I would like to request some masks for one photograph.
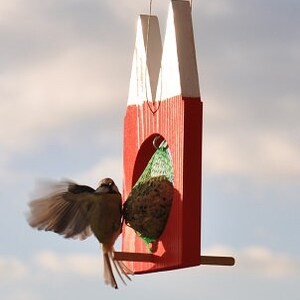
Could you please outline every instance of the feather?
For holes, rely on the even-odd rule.
[[[89,192],[87,188],[80,189],[84,192],[79,193],[80,186],[76,185],[76,194],[68,191],[70,187],[74,187],[74,184],[69,182],[65,182],[54,185],[52,184],[48,186],[48,193],[47,195],[34,200],[29,203],[30,213],[28,220],[29,225],[40,230],[52,231],[62,235],[67,238],[75,238],[84,239],[92,234],[89,224],[88,216],[93,204],[92,198],[97,196],[90,191],[95,191],[90,187]]]
[[[106,284],[111,286],[116,289],[118,289],[118,285],[113,272],[112,263],[113,265],[115,270],[124,285],[126,285],[126,283],[123,277],[123,276],[127,278],[127,279],[131,281],[131,279],[128,275],[128,274],[133,275],[133,272],[128,268],[121,262],[113,259],[113,254],[114,250],[113,248],[109,248],[105,245],[103,245],[102,252],[103,252],[104,272],[104,279]]]
[[[113,260],[113,246],[117,238],[121,232],[122,202],[121,195],[118,190],[112,179],[106,177],[100,183],[99,189],[95,190],[89,186],[81,185],[68,181],[53,183],[43,183],[44,194],[40,189],[40,195],[34,200],[29,203],[30,213],[28,220],[29,225],[40,230],[51,231],[62,235],[66,238],[78,238],[82,240],[93,234],[94,234],[103,247],[104,277],[106,283],[116,289],[118,288],[117,282],[113,273],[113,265],[122,282],[126,284],[123,276],[127,277],[130,281],[128,274],[133,274],[123,263]]]

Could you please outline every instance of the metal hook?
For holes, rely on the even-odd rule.
[[[168,148],[168,145],[166,141],[161,135],[157,135],[153,140],[153,145],[156,150],[159,148],[163,148],[162,147],[166,149]]]
[[[157,135],[153,140],[153,145],[155,149],[158,149],[161,143],[160,143],[157,145],[158,140],[162,137],[159,135]]]

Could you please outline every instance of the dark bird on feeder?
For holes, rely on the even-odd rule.
[[[101,180],[96,190],[86,185],[80,185],[67,181],[46,185],[50,190],[41,197],[32,201],[29,203],[30,211],[28,222],[31,226],[40,230],[51,231],[62,235],[66,238],[78,238],[83,240],[94,234],[102,246],[104,269],[104,275],[105,283],[117,289],[118,287],[112,268],[112,262],[117,273],[125,285],[124,276],[130,280],[129,274],[133,274],[122,262],[113,260],[114,245],[115,241],[121,232],[122,206],[122,202],[120,193],[113,180],[109,178]]]

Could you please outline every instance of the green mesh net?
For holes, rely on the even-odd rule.
[[[171,159],[168,148],[167,142],[163,141],[153,155],[149,161],[145,169],[141,175],[133,188],[139,184],[147,181],[151,178],[159,176],[164,176],[171,182],[173,182],[174,178],[173,167]]]
[[[124,205],[124,218],[127,225],[133,228],[136,232],[146,243],[149,250],[153,251],[153,249],[149,246],[159,239],[164,229],[167,222],[172,203],[173,195],[173,185],[174,175],[172,162],[166,141],[163,141],[160,145],[151,158],[143,172],[134,186]]]

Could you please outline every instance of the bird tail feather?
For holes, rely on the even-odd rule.
[[[105,283],[111,286],[116,289],[118,289],[118,285],[113,272],[112,263],[119,277],[125,286],[127,284],[126,283],[124,279],[125,276],[128,280],[132,281],[128,274],[133,275],[133,273],[123,262],[114,260],[113,257],[113,253],[114,249],[113,248],[108,250],[103,247],[103,251],[104,271],[104,277]]]
[[[111,264],[109,254],[108,252],[104,253],[103,251],[104,270],[104,277],[105,283],[111,286],[116,289],[118,288],[118,286],[113,273]]]

